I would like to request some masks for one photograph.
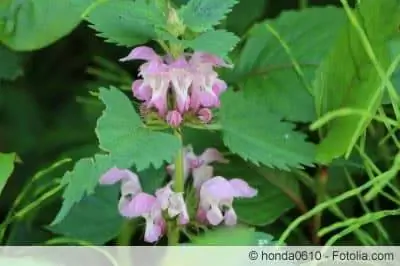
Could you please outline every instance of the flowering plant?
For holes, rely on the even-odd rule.
[[[282,11],[279,1],[255,0],[250,4],[245,0],[5,0],[0,2],[0,105],[1,115],[0,148],[10,152],[0,154],[0,193],[9,177],[11,181],[38,168],[43,156],[46,164],[60,160],[31,178],[10,204],[0,228],[0,239],[5,244],[21,244],[18,236],[34,227],[40,229],[35,243],[58,244],[179,245],[184,243],[201,244],[243,245],[324,244],[346,243],[348,234],[352,244],[374,245],[392,244],[390,225],[396,218],[384,223],[380,219],[399,215],[400,194],[397,175],[400,168],[398,131],[400,122],[399,102],[399,0],[336,1],[336,6],[313,6],[311,1],[299,0],[300,7]],[[4,189],[9,198],[13,198],[12,190]]]

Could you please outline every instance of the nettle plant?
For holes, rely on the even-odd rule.
[[[67,237],[51,239],[47,243],[104,244],[118,236],[117,244],[130,245],[135,236],[148,243],[176,245],[185,242],[203,245],[283,245],[296,232],[294,243],[333,244],[352,233],[356,238],[351,243],[369,245],[393,243],[387,230],[379,220],[388,216],[399,215],[400,193],[396,177],[400,166],[398,132],[400,122],[398,64],[400,60],[399,50],[400,0],[364,0],[349,4],[346,0],[340,0],[342,7],[313,7],[284,12],[276,18],[253,24],[257,17],[239,12],[244,7],[253,12],[265,8],[265,1],[254,1],[220,0],[169,1],[165,0],[60,0],[14,1],[0,1],[0,54],[10,65],[18,65],[10,48],[16,51],[29,51],[43,48],[70,32],[83,19],[107,42],[126,48],[126,56],[102,63],[105,69],[98,71],[103,86],[90,92],[103,108],[95,129],[99,147],[94,156],[78,160],[72,170],[65,173],[60,184],[17,213],[15,217],[20,218],[63,189],[62,206],[48,230]],[[9,177],[16,154],[0,154],[1,175]],[[4,237],[6,228],[13,220],[13,215],[29,185],[17,199],[0,230],[0,237]],[[349,215],[342,201],[351,198],[363,211]],[[8,67],[6,73],[0,69],[0,79],[19,76],[22,70]],[[270,231],[270,227],[279,217],[285,227]],[[138,66],[138,73],[126,73],[121,67]],[[390,209],[380,210],[381,197],[390,203]],[[300,226],[304,221],[308,224],[306,236]],[[255,18],[245,26],[243,16]],[[45,173],[66,162],[61,160]],[[233,24],[237,26],[234,33],[227,30]],[[372,229],[364,230],[359,227],[371,224]],[[43,173],[39,173],[31,182],[37,182]],[[367,180],[352,180],[357,174]],[[279,238],[275,243],[273,237],[263,232],[267,232]],[[295,206],[297,212],[289,213]]]
[[[245,36],[242,42],[235,34],[215,27],[230,11],[237,1],[192,0],[179,7],[167,1],[110,1],[96,5],[88,16],[89,22],[107,41],[133,48],[127,56],[119,60],[125,64],[140,63],[138,74],[131,85],[131,100],[116,87],[100,88],[96,94],[106,107],[97,123],[96,133],[101,151],[92,158],[81,159],[62,179],[66,186],[62,207],[53,224],[56,228],[85,195],[91,195],[99,186],[107,193],[111,193],[120,200],[113,206],[126,221],[125,238],[131,237],[130,220],[143,229],[144,242],[156,243],[166,235],[170,246],[180,243],[182,233],[192,240],[200,229],[208,230],[214,227],[234,227],[240,224],[258,226],[270,223],[292,206],[286,195],[280,197],[266,178],[276,175],[275,182],[294,199],[299,188],[295,180],[304,174],[304,167],[311,169],[317,165],[317,181],[305,178],[311,188],[317,191],[317,208],[327,208],[332,205],[321,205],[326,199],[318,193],[318,187],[325,182],[327,171],[324,165],[343,155],[349,156],[372,117],[362,114],[377,109],[384,91],[376,86],[386,86],[383,79],[390,57],[386,44],[396,31],[398,1],[392,0],[379,1],[364,0],[354,12],[344,0],[344,10],[332,7],[285,13],[275,21],[255,25]],[[296,21],[307,20],[308,27],[324,27],[324,33],[312,34],[296,33]],[[322,140],[317,147],[305,133],[303,124],[317,119],[310,129],[318,131]],[[301,221],[319,213],[314,209],[291,224],[281,237],[278,244],[283,244],[289,234]],[[312,64],[326,54],[327,58],[316,70],[308,71],[307,64]],[[342,100],[348,101],[347,108],[334,113],[329,111],[340,109]],[[339,39],[333,48],[321,44]],[[162,177],[155,181],[149,172],[155,172]],[[348,93],[337,87],[354,86]],[[391,100],[398,98],[388,85]],[[318,223],[316,219],[314,233],[317,239]],[[308,63],[300,63],[301,58],[309,58]],[[356,65],[366,60],[371,60],[370,64]],[[341,69],[346,64],[355,71]],[[358,78],[368,74],[368,82]],[[136,33],[129,33],[134,23]],[[271,243],[268,235],[262,235],[261,239],[267,239]],[[227,56],[236,47],[232,54],[233,61]],[[154,40],[152,47],[144,44]],[[144,187],[153,181],[151,189]],[[310,55],[309,45],[315,49]],[[330,126],[321,129],[328,121]],[[115,194],[115,184],[120,192]],[[266,71],[261,75],[255,75],[260,71]],[[365,24],[360,26],[360,17]]]

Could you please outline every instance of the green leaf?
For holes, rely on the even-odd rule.
[[[166,24],[166,14],[156,6],[155,1],[151,1],[139,0],[136,1],[126,0],[120,1],[107,1],[99,5],[91,11],[87,19],[92,24],[92,28],[99,32],[99,36],[104,38],[109,42],[115,43],[120,45],[129,47],[144,43],[157,36],[156,31],[161,28]]]
[[[227,165],[215,165],[215,172],[219,175],[231,178],[240,178],[248,182],[250,186],[258,189],[258,195],[250,199],[236,199],[234,202],[234,207],[237,213],[239,220],[250,225],[262,226],[270,224],[274,222],[286,212],[294,207],[294,199],[300,198],[300,188],[296,177],[291,173],[274,169],[263,168],[257,168],[252,166],[240,159],[236,158],[229,158],[231,162]]]
[[[14,169],[14,163],[16,158],[16,154],[15,153],[3,154],[5,153],[0,153],[0,194],[1,194],[6,184],[8,179],[11,175]]]
[[[61,222],[67,215],[75,204],[81,201],[86,196],[93,194],[101,176],[103,174],[112,167],[126,168],[130,167],[126,163],[122,163],[113,159],[108,155],[99,154],[94,156],[94,158],[86,158],[82,159],[76,163],[73,170],[65,173],[62,179],[62,184],[67,186],[63,194],[63,201],[61,209],[52,223],[53,226]]]
[[[254,97],[250,97],[242,92],[236,93],[228,91],[222,95],[222,101],[220,115],[221,124],[223,129],[223,139],[225,144],[232,152],[237,154],[246,160],[248,160],[257,165],[261,163],[267,166],[287,170],[291,167],[297,167],[302,168],[301,164],[307,165],[311,165],[314,159],[314,145],[310,143],[305,142],[305,136],[298,132],[293,131],[294,127],[292,124],[281,121],[281,117],[271,113],[268,107],[261,99]]]
[[[229,51],[231,51],[240,39],[232,33],[228,32],[224,30],[211,30],[203,33],[193,40],[187,41],[185,43],[186,45],[196,51],[201,51],[210,53],[221,57],[225,57]]]
[[[183,20],[186,26],[196,32],[200,32],[205,31],[210,29],[226,16],[227,13],[231,11],[232,7],[237,3],[237,0],[223,0],[219,1],[211,0],[190,0],[188,4],[182,7],[179,11],[180,16]]]
[[[0,38],[3,43],[15,50],[22,51],[27,51],[39,49],[48,46],[71,32],[81,21],[81,17],[89,6],[97,0],[68,0],[64,1],[44,0],[26,0],[24,1],[16,1],[12,2],[7,19],[6,27],[0,30]]]
[[[14,80],[21,75],[22,75],[23,71],[21,64],[21,59],[20,55],[13,51],[12,51],[3,45],[0,45],[0,56],[1,60],[0,65],[0,80]]]
[[[341,27],[345,21],[345,16],[342,10],[334,7],[327,7],[323,8],[311,8],[301,11],[286,11],[275,20],[268,20],[255,26],[248,32],[245,44],[236,63],[228,81],[237,83],[239,88],[243,90],[248,94],[257,95],[271,111],[283,116],[288,120],[305,122],[314,120],[316,116],[315,107],[312,95],[311,84],[318,66],[329,51]],[[299,75],[293,64],[298,63],[303,76]],[[288,46],[290,56],[284,46]],[[279,35],[274,35],[271,29]]]
[[[171,134],[160,132],[155,132],[146,128],[127,97],[122,92],[115,88],[108,89],[100,88],[99,98],[104,102],[106,108],[101,117],[98,119],[96,131],[99,141],[99,147],[103,150],[111,153],[112,157],[129,164],[134,164],[137,171],[141,171],[152,165],[156,168],[160,168],[165,161],[170,162],[177,153],[181,146],[179,139]]]
[[[327,112],[343,108],[353,108],[374,115],[381,102],[384,90],[380,89],[381,80],[373,63],[364,48],[364,44],[354,26],[349,22],[343,30],[341,35],[333,49],[318,70],[314,86],[314,91],[318,113],[322,116]],[[387,42],[398,29],[397,21],[400,15],[399,0],[385,0],[379,1],[363,0],[357,10],[356,15],[370,41],[369,42],[380,65],[386,71],[390,63],[390,54]],[[349,154],[354,145],[369,123],[371,118],[356,116],[343,116],[335,119],[328,124],[326,136],[317,148],[317,159],[322,163],[328,163],[344,154]],[[338,67],[339,61],[341,67]]]
[[[239,35],[244,34],[247,29],[257,20],[262,18],[266,13],[268,2],[271,0],[252,0],[250,5],[248,0],[240,0],[238,4],[233,8],[232,12],[228,15],[226,24],[228,30],[234,32]]]
[[[102,245],[117,236],[123,223],[123,217],[118,213],[119,185],[111,187],[98,187],[94,194],[84,197],[80,202],[73,206],[68,215],[59,223],[49,228],[55,233],[61,234],[69,238],[83,240],[93,244],[94,245]]]

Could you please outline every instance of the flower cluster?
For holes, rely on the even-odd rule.
[[[235,178],[228,180],[220,176],[214,176],[213,169],[211,163],[216,162],[225,163],[229,162],[215,149],[211,148],[207,149],[199,156],[194,153],[191,146],[184,148],[185,153],[184,164],[184,175],[186,182],[191,176],[193,180],[193,187],[196,191],[196,195],[198,198],[197,214],[194,218],[199,222],[208,225],[220,225],[223,221],[225,225],[232,226],[237,223],[237,216],[232,206],[234,198],[250,198],[257,195],[257,191],[249,186],[244,180]],[[103,175],[100,179],[100,184],[109,185],[121,182],[121,197],[119,203],[119,210],[122,216],[129,218],[143,217],[146,222],[146,226],[144,239],[148,242],[156,242],[166,233],[167,227],[167,218],[177,218],[178,224],[185,225],[190,222],[187,206],[182,192],[177,193],[172,190],[173,181],[169,182],[165,187],[158,189],[153,196],[143,192],[138,175],[126,169],[112,168]],[[167,172],[173,176],[175,169],[174,164],[167,166]]]
[[[141,46],[132,50],[127,57],[120,59],[120,61],[137,60],[144,60],[147,62],[140,66],[139,73],[140,79],[135,80],[132,85],[133,95],[138,99],[143,101],[143,110],[155,109],[161,117],[167,121],[172,127],[178,127],[184,119],[185,114],[193,114],[201,121],[205,123],[210,122],[213,116],[211,109],[220,106],[219,95],[227,89],[226,83],[222,80],[218,78],[218,74],[214,71],[214,67],[231,67],[220,58],[210,54],[200,52],[196,52],[192,54],[185,54],[178,58],[172,58],[170,55],[160,56],[151,48],[145,46]]]

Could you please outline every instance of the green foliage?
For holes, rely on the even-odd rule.
[[[5,153],[0,153],[0,194],[1,194],[6,184],[8,179],[12,173],[14,169],[14,163],[16,158],[16,154],[15,153],[3,154]]]
[[[215,170],[216,174],[232,178],[240,178],[248,182],[250,186],[258,189],[258,196],[250,199],[235,199],[234,206],[240,221],[244,222],[251,225],[262,226],[270,224],[274,222],[287,211],[294,207],[294,200],[301,198],[300,190],[298,182],[294,174],[273,169],[253,167],[242,160],[234,158],[230,159],[230,163],[226,165],[217,165]]]
[[[52,223],[53,226],[59,223],[65,218],[75,204],[80,202],[85,196],[88,196],[94,193],[100,178],[106,171],[113,167],[126,168],[130,166],[125,163],[122,163],[115,160],[108,155],[99,154],[94,156],[94,158],[86,158],[82,159],[76,163],[73,170],[66,172],[62,179],[62,184],[67,186],[63,194],[63,201],[61,209]]]
[[[220,117],[223,130],[223,136],[224,142],[229,149],[243,158],[257,165],[261,163],[267,166],[287,170],[291,167],[302,167],[301,164],[308,165],[312,165],[314,158],[314,146],[310,143],[305,142],[305,136],[298,132],[293,131],[294,127],[290,123],[281,121],[281,117],[271,113],[265,103],[261,99],[254,97],[250,97],[243,92],[237,93],[229,91],[223,94]]]
[[[263,103],[268,106],[271,111],[283,116],[287,119],[295,121],[312,121],[315,117],[315,109],[312,95],[310,89],[315,71],[318,66],[331,47],[340,27],[344,21],[343,11],[337,8],[327,7],[325,8],[312,8],[302,11],[290,11],[282,13],[276,20],[268,20],[253,27],[249,32],[244,46],[235,65],[234,71],[229,79],[237,84],[247,94],[255,95],[263,99]],[[299,72],[296,68],[296,63],[301,68]]]
[[[13,80],[22,75],[23,71],[21,64],[21,56],[2,45],[0,45],[0,56],[1,60],[0,69],[0,80]]]
[[[152,165],[156,168],[160,168],[165,161],[170,162],[181,147],[179,139],[171,134],[153,131],[145,127],[129,100],[122,92],[115,88],[107,89],[101,87],[99,97],[107,107],[98,121],[96,131],[99,141],[99,147],[103,150],[111,153],[112,157],[129,165],[134,164],[137,170],[141,171]]]
[[[228,30],[240,35],[244,33],[255,21],[262,18],[265,13],[267,9],[267,3],[271,0],[251,0],[251,4],[246,0],[240,0],[238,4],[234,7],[231,13],[227,16],[226,26]]]
[[[129,47],[144,43],[153,38],[156,38],[158,30],[164,27],[166,23],[166,14],[156,6],[156,1],[150,1],[148,2],[144,0],[133,1],[129,0],[123,0],[121,1],[106,1],[100,4],[91,11],[87,19],[95,30],[99,32],[99,36],[104,38],[109,42],[116,43],[116,44]]]
[[[228,32],[224,30],[211,30],[206,32],[205,32],[200,35],[194,39],[189,41],[184,42],[186,45],[196,51],[201,51],[206,52],[217,55],[221,57],[225,57],[235,46],[240,39],[232,33]]]
[[[221,21],[237,2],[237,0],[223,0],[219,1],[211,0],[190,0],[188,4],[184,6],[179,10],[180,16],[183,20],[186,26],[187,26],[192,30],[196,32],[200,32],[205,31],[210,29]]]
[[[327,112],[347,107],[366,112],[367,114],[374,115],[381,102],[384,90],[380,87],[382,82],[376,67],[376,62],[386,71],[390,62],[390,56],[387,41],[398,29],[396,22],[400,13],[399,5],[397,0],[386,0],[380,1],[366,0],[361,2],[356,15],[368,39],[368,43],[360,38],[360,34],[350,22],[344,28],[332,51],[318,70],[314,86],[314,91],[317,109],[319,116],[326,114]],[[353,116],[340,117],[330,122],[324,139],[318,147],[317,158],[321,163],[328,163],[333,159],[349,153],[355,144],[358,138],[364,131],[370,121],[369,117]],[[371,54],[366,53],[366,46],[370,45],[377,61],[371,60]]]
[[[78,204],[74,205],[68,215],[59,223],[49,228],[54,232],[73,239],[79,239],[93,244],[94,245],[102,245],[117,236],[123,223],[123,218],[118,211],[119,185],[112,187],[98,187],[94,193],[89,196],[85,196]]]
[[[46,0],[29,0],[25,1],[13,1],[9,6],[6,22],[6,26],[2,30],[0,26],[0,40],[5,44],[15,50],[22,51],[29,51],[39,49],[48,46],[71,32],[80,22],[82,16],[87,8],[97,0],[66,0],[62,1]]]

